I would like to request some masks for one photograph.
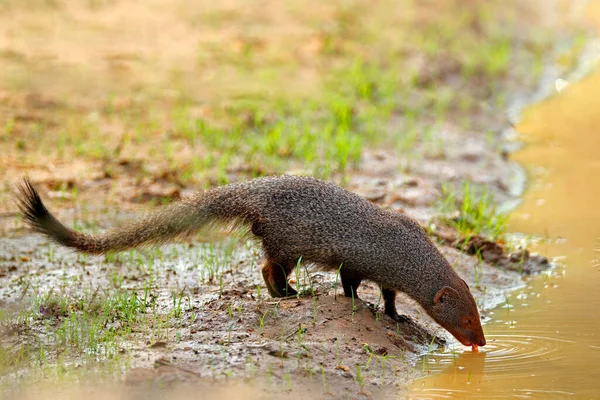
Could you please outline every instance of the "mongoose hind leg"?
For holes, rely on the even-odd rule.
[[[263,277],[270,295],[273,297],[284,297],[296,295],[297,291],[292,287],[289,284],[287,277],[294,267],[294,263],[280,262],[276,262],[271,259],[267,258],[262,270]]]
[[[348,271],[342,267],[340,271],[340,276],[345,296],[348,297],[358,298],[357,290],[363,278],[353,273]]]
[[[391,317],[394,321],[402,323],[411,321],[410,317],[403,315],[398,315],[395,304],[395,300],[397,292],[395,290],[381,287],[381,289],[384,302],[384,306],[385,314]]]

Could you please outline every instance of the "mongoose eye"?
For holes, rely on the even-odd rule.
[[[463,325],[466,327],[470,327],[472,323],[472,320],[468,318],[465,318],[463,321]]]

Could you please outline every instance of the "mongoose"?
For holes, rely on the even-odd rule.
[[[385,210],[357,195],[330,183],[309,177],[285,175],[274,177],[266,177],[219,187],[195,194],[164,207],[137,222],[96,235],[83,234],[65,227],[45,207],[38,193],[26,178],[17,188],[17,202],[25,222],[35,231],[40,232],[59,244],[92,254],[101,254],[111,251],[121,251],[146,245],[156,245],[187,237],[208,225],[236,222],[249,225],[251,233],[262,241],[266,261],[261,271],[270,295],[275,298],[298,294],[286,279],[299,261],[314,263],[324,270],[339,271],[345,295],[357,297],[357,289],[363,279],[373,281],[381,287],[385,313],[397,321],[406,321],[405,317],[398,315],[395,304],[396,292],[404,292],[418,302],[429,315],[465,346],[482,346],[486,344],[477,307],[466,282],[459,277],[435,246],[419,223],[402,213]]]

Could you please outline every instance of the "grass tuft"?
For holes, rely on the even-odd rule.
[[[468,181],[465,181],[462,186],[462,191],[458,194],[446,185],[442,188],[442,198],[440,202],[441,211],[446,215],[444,221],[455,228],[463,237],[469,237],[475,235],[482,235],[487,236],[494,240],[502,239],[507,230],[508,215],[498,212],[492,195],[484,189],[478,193]]]

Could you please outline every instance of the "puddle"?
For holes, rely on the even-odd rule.
[[[421,368],[432,373],[429,377],[415,382],[411,390],[413,398],[504,398],[508,397],[531,398],[592,398],[600,394],[600,297],[596,294],[600,283],[599,241],[600,233],[600,179],[600,112],[600,69],[580,81],[567,87],[557,95],[527,110],[518,129],[527,145],[514,156],[517,161],[528,167],[532,183],[521,204],[512,214],[511,231],[524,233],[540,239],[532,249],[561,261],[555,270],[530,279],[525,288],[507,296],[505,304],[493,311],[492,320],[485,328],[489,344],[476,354],[468,352],[439,354],[422,360]]]

